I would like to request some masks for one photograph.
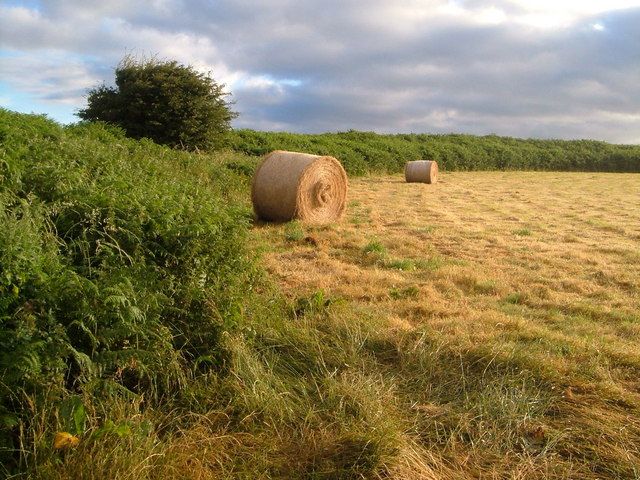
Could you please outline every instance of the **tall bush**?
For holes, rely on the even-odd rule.
[[[122,127],[128,136],[138,139],[147,137],[161,144],[189,149],[216,149],[224,144],[226,134],[231,128],[230,123],[236,114],[231,111],[224,85],[219,84],[209,75],[198,72],[192,67],[179,64],[175,61],[139,60],[126,56],[115,69],[115,87],[103,85],[89,90],[86,108],[80,110],[77,114],[83,120],[107,122]]]

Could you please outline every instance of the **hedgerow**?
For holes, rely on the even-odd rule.
[[[368,132],[351,131],[338,133],[310,134],[298,134],[278,132],[262,132],[250,130],[237,130],[232,133],[230,142],[233,149],[251,155],[262,155],[277,149],[299,151],[322,155],[330,155],[339,159],[350,175],[361,175],[369,173],[397,173],[402,171],[408,160],[429,159],[438,161],[440,167],[446,170],[527,170],[629,172],[640,172],[640,145],[618,145],[589,140],[566,141],[560,140],[519,139],[492,135],[480,136],[453,134],[444,135],[426,134],[406,134],[384,135]]]
[[[17,426],[27,422],[25,403],[55,405],[71,393],[98,396],[103,392],[124,391],[142,394],[151,404],[175,394],[195,372],[224,366],[225,353],[220,344],[221,333],[234,327],[240,317],[242,299],[253,274],[253,261],[244,244],[251,212],[233,197],[242,188],[238,175],[210,158],[179,152],[145,141],[128,140],[122,132],[98,123],[63,128],[45,118],[0,110],[0,377],[0,447],[4,465],[11,460]]]

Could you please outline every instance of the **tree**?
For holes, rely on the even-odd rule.
[[[77,116],[84,120],[107,122],[122,127],[127,135],[134,138],[149,138],[160,144],[189,149],[214,149],[223,146],[226,134],[231,128],[230,122],[237,114],[231,110],[223,84],[219,84],[208,74],[200,73],[190,66],[185,66],[175,61],[139,60],[126,56],[115,69],[115,87],[102,85],[88,91],[87,107],[78,111]]]

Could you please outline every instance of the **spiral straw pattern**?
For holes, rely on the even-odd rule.
[[[319,156],[302,153],[282,151],[274,151],[266,156],[254,175],[252,190],[252,199],[254,210],[260,219],[272,221],[287,221],[293,219],[299,219],[307,223],[320,224],[330,223],[339,219],[345,210],[348,185],[346,173],[338,160],[329,156]]]

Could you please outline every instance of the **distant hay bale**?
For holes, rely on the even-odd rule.
[[[252,199],[254,210],[259,218],[272,221],[286,221],[296,218],[305,222],[319,224],[328,223],[339,219],[345,210],[347,193],[347,176],[339,160],[329,156],[319,156],[301,153],[282,151],[274,151],[266,156],[254,175],[252,189]]]
[[[437,182],[438,170],[437,162],[425,160],[418,160],[416,161],[411,161],[406,163],[405,168],[405,176],[406,182],[415,183],[415,182],[432,184]]]

